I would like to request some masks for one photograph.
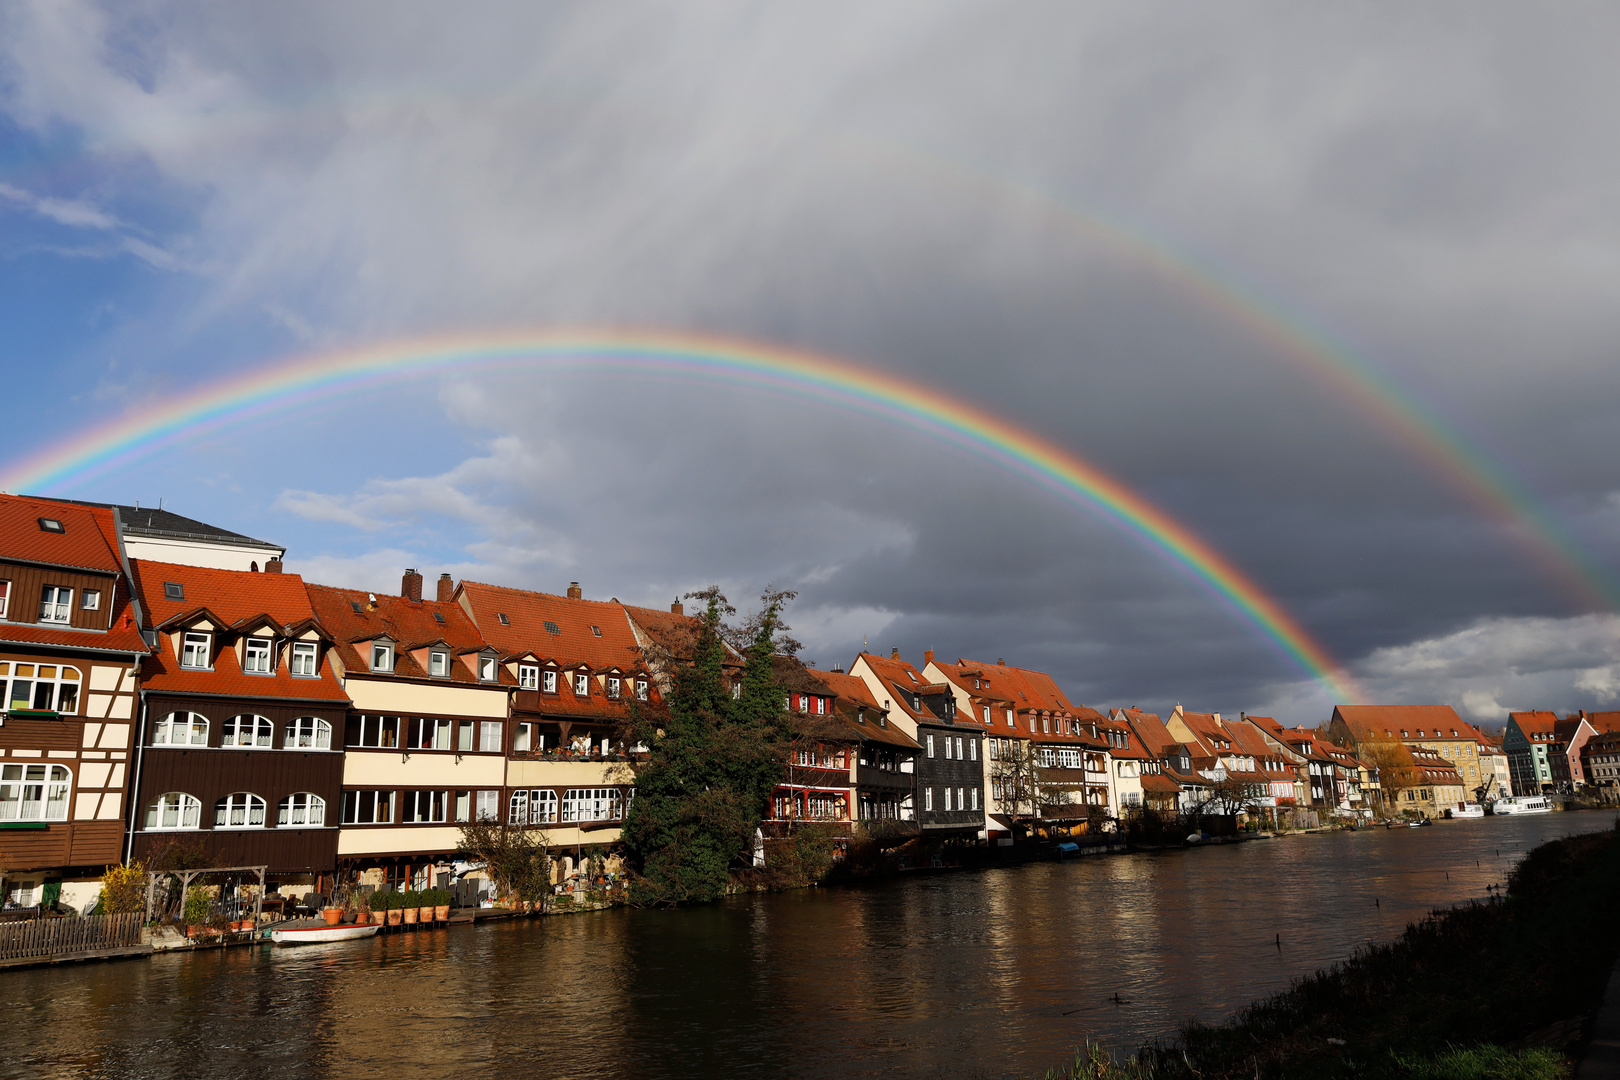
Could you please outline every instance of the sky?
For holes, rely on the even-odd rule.
[[[208,384],[296,358],[424,337],[594,326],[721,335],[832,357],[948,393],[1103,469],[1199,534],[1293,615],[1375,703],[1444,703],[1489,726],[1519,708],[1612,708],[1620,696],[1620,379],[1620,204],[1616,200],[1620,12],[1611,5],[1527,5],[789,4],[217,4],[11,0],[0,11],[0,358],[11,380],[0,458],[9,461]],[[974,454],[881,419],[767,389],[613,371],[466,369],[258,415],[34,494],[152,504],[288,546],[288,567],[317,582],[395,591],[402,569],[660,606],[714,582],[742,605],[768,586],[799,591],[788,618],[809,662],[847,665],[861,645],[1050,670],[1077,703],[1274,714],[1288,724],[1324,724],[1336,697],[1212,590],[1124,528]]]

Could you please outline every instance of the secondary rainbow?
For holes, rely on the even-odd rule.
[[[617,330],[583,330],[496,334],[407,340],[292,359],[202,387],[177,400],[101,424],[0,471],[0,489],[43,493],[137,461],[168,447],[196,439],[225,425],[386,384],[477,369],[624,371],[763,387],[890,420],[961,448],[1101,514],[1144,541],[1198,581],[1343,702],[1355,699],[1354,687],[1325,649],[1271,596],[1197,534],[1099,467],[986,411],[922,384],[827,357],[760,343],[706,336]]]

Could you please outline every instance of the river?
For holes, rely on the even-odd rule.
[[[60,1078],[283,1077],[429,1078],[494,1075],[585,1078],[847,1077],[1038,1077],[1088,1035],[1120,1048],[1167,1035],[1186,1017],[1216,1020],[1371,941],[1387,941],[1430,909],[1486,895],[1526,850],[1549,838],[1613,827],[1612,812],[1442,822],[1431,828],[1308,835],[1202,849],[1107,857],[765,896],[675,912],[627,910],[449,928],[364,942],[290,950],[265,946],[0,974],[7,1004],[0,1025],[0,1075]]]

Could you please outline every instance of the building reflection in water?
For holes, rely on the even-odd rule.
[[[1188,1016],[1215,1020],[1372,940],[1385,941],[1432,908],[1486,894],[1528,847],[1554,836],[1613,827],[1612,815],[1589,813],[1443,823],[1430,829],[1308,836],[1210,849],[1094,859],[760,896],[682,911],[620,911],[427,931],[332,947],[234,949],[127,962],[0,973],[8,1004],[0,1020],[0,1075],[78,1077],[512,1075],[580,1078],[756,1076],[816,1078],[1040,1075],[1089,1035],[1121,1049],[1169,1035]]]

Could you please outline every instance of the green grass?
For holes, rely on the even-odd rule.
[[[1118,1060],[1093,1043],[1081,1048],[1072,1066],[1047,1074],[1053,1078],[1093,1077],[1097,1080],[1249,1080],[1286,1077],[1292,1080],[1377,1080],[1381,1078],[1540,1080],[1567,1077],[1588,1017],[1596,1008],[1620,948],[1620,923],[1609,914],[1613,898],[1620,895],[1620,833],[1608,832],[1551,842],[1532,851],[1514,872],[1504,898],[1438,912],[1408,928],[1399,941],[1362,950],[1343,964],[1300,980],[1289,990],[1251,1005],[1224,1025],[1187,1025],[1173,1042]]]

